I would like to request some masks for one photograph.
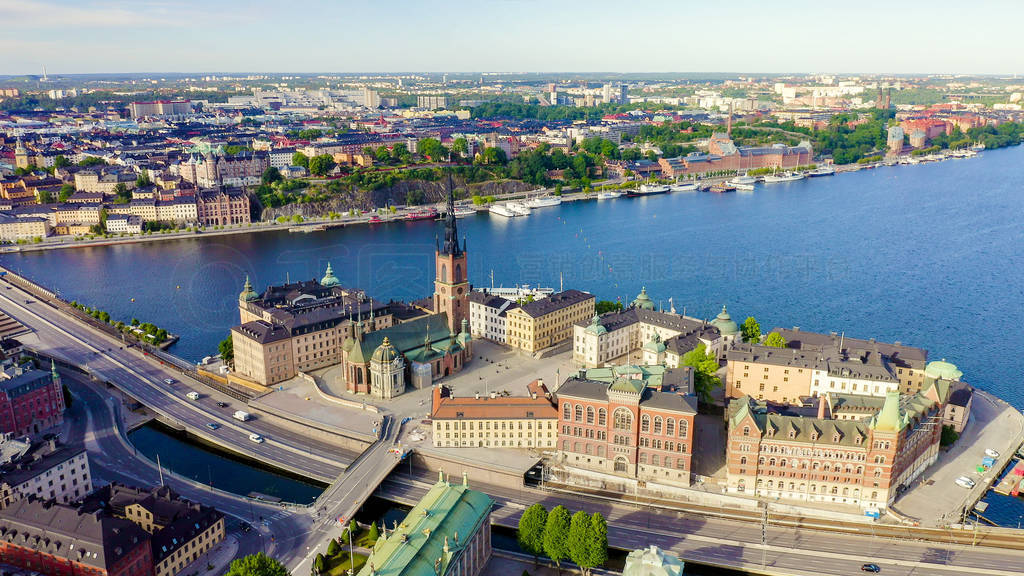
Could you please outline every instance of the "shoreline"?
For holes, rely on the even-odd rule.
[[[212,237],[285,230],[296,233],[307,233],[320,232],[332,228],[356,225],[386,224],[412,221],[406,219],[403,213],[390,218],[383,218],[377,222],[370,222],[377,213],[367,212],[357,217],[346,217],[340,220],[321,219],[307,219],[300,223],[288,222],[256,222],[228,229],[149,234],[124,237],[72,241],[58,241],[0,247],[0,254],[14,254],[52,250],[83,248]],[[469,205],[478,212],[487,211],[489,206],[499,202],[529,197],[533,195],[542,196],[551,195],[553,188],[544,188],[525,192],[510,193],[496,198],[495,203],[479,206]],[[897,164],[872,163],[860,164],[836,165],[834,176],[884,167],[896,167],[915,164]],[[563,202],[597,200],[597,191],[585,195],[581,192],[564,192],[560,197]],[[701,182],[711,184],[727,181],[735,176],[702,179]],[[593,184],[595,188],[610,183],[619,183],[614,178]],[[441,202],[423,206],[441,207]],[[950,156],[940,161],[956,159]]]

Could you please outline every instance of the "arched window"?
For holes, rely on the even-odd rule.
[[[581,443],[579,442],[574,442],[573,445],[573,452],[577,453],[581,452]]]
[[[628,464],[625,457],[619,456],[615,458],[614,467],[615,472],[623,473],[628,471]]]
[[[615,429],[624,430],[632,430],[632,414],[628,409],[619,407],[613,412],[613,425]]]
[[[440,277],[443,282],[447,282],[448,281],[446,269],[446,265],[442,263]]]
[[[594,424],[594,419],[595,413],[593,407],[588,406],[586,409],[586,424]]]
[[[571,404],[567,402],[563,404],[563,419],[567,421],[571,420]]]
[[[597,456],[600,457],[604,457],[605,455],[605,449],[604,445],[599,444],[597,447]]]
[[[648,460],[647,455],[648,454],[641,454],[639,458],[639,463],[645,465],[646,465]]]
[[[575,420],[579,422],[583,422],[583,406],[581,405],[576,405],[575,408]]]
[[[666,421],[666,435],[671,436],[675,436],[675,420],[672,418],[668,418]]]
[[[680,419],[679,424],[679,438],[686,438],[688,435],[688,421]],[[745,426],[744,431],[744,436],[748,436],[749,428]]]
[[[742,456],[740,459],[740,465],[746,465],[747,463],[747,458],[746,456]]]
[[[670,457],[665,457],[663,466],[666,468],[671,468],[671,463],[672,461]]]
[[[647,415],[642,415],[641,420],[640,430],[642,433],[646,433],[650,432],[650,417]]]
[[[460,282],[462,277],[461,274],[461,266],[460,264],[456,264],[455,269],[455,274],[453,280],[455,282]]]
[[[606,408],[599,408],[598,413],[598,426],[606,426]]]
[[[749,426],[744,426],[743,431],[743,436],[749,436],[750,434],[750,430]],[[680,429],[680,437],[684,436],[684,433],[683,433],[685,421],[684,420],[681,424]]]
[[[656,453],[651,456],[651,464],[654,466],[659,466],[659,457]]]
[[[654,428],[653,432],[658,435],[662,434],[663,426],[663,418],[657,415],[654,419]]]
[[[740,479],[737,484],[737,491],[740,492],[745,492],[745,481],[744,479]]]

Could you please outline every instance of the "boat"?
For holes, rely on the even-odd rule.
[[[831,166],[822,166],[810,171],[805,174],[810,177],[831,176],[835,174],[835,169]]]
[[[530,215],[531,211],[530,207],[523,203],[514,201],[512,202],[508,202],[507,205],[508,209],[512,211],[515,215],[520,216],[526,216]]]
[[[618,191],[603,191],[598,194],[597,197],[598,200],[605,200],[616,199],[622,196],[624,194]]]
[[[769,174],[764,177],[764,183],[777,183],[798,181],[805,178],[804,174],[789,172],[784,172],[780,174]]]
[[[427,208],[412,211],[405,216],[406,220],[414,221],[421,220],[435,220],[439,215],[438,211],[434,208]]]
[[[677,183],[669,185],[670,192],[685,192],[696,191],[698,188],[696,183],[690,182],[688,183]]]
[[[512,211],[507,205],[503,204],[495,204],[491,206],[490,205],[489,210],[490,214],[511,218],[517,216],[518,214]]]
[[[460,219],[470,215],[476,214],[476,210],[472,208],[464,206],[457,206],[454,210],[454,216],[458,219]]]
[[[970,150],[977,152],[981,151],[985,149],[985,147],[984,143],[978,142],[976,143],[970,147]]]
[[[369,219],[369,223],[374,224],[383,222],[379,216],[374,215]]]
[[[635,197],[653,195],[666,193],[670,190],[669,186],[663,185],[656,185],[642,184],[636,189],[629,190],[626,195],[628,197]]]
[[[737,176],[726,182],[726,184],[735,187],[735,189],[743,191],[753,191],[755,188],[756,178],[745,175]]]
[[[526,207],[533,209],[546,207],[557,206],[562,203],[562,199],[555,196],[544,196],[542,197],[537,197],[529,200],[524,203]]]
[[[722,183],[718,183],[711,185],[708,189],[709,192],[716,193],[722,193],[733,192],[737,190],[736,186],[724,182]]]

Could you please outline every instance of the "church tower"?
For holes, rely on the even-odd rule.
[[[445,222],[445,235],[443,244],[439,246],[435,254],[435,274],[434,313],[447,313],[448,327],[452,334],[457,334],[464,318],[468,320],[469,312],[469,287],[465,243],[460,246],[457,231],[457,223],[454,213],[454,191],[450,174]]]

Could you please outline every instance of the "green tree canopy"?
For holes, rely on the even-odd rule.
[[[102,158],[89,156],[85,158],[77,164],[82,167],[101,166],[106,165],[106,162]]]
[[[66,202],[69,197],[74,194],[75,190],[74,186],[71,184],[65,184],[61,187],[58,198],[58,201],[62,203]]]
[[[309,165],[309,159],[306,155],[301,152],[295,152],[292,157],[291,163],[295,166],[299,166],[308,169]]]
[[[524,551],[534,556],[535,562],[540,555],[544,554],[544,534],[548,513],[543,504],[537,503],[527,508],[520,518],[517,539],[520,546]]]
[[[694,381],[697,394],[701,400],[706,403],[712,402],[711,392],[722,384],[716,373],[720,367],[713,353],[707,352],[704,344],[700,343],[697,347],[683,355],[681,363],[686,366],[691,366],[694,370]]]
[[[421,156],[428,157],[430,160],[435,162],[440,160],[446,155],[446,151],[438,139],[430,138],[425,138],[417,142],[417,151]]]
[[[41,190],[37,193],[38,197],[38,202],[41,204],[50,204],[54,202],[54,198],[52,192],[45,190]]]
[[[754,317],[750,316],[742,323],[741,332],[743,342],[752,342],[756,343],[760,341],[761,333],[760,325]]]
[[[468,153],[468,143],[467,139],[463,137],[455,138],[452,144],[452,153],[462,159],[466,157]]]
[[[588,555],[587,559],[588,565],[587,570],[597,567],[603,566],[608,560],[608,533],[606,519],[599,513],[595,512],[590,518],[590,529],[588,533]]]
[[[233,339],[230,333],[227,337],[218,344],[218,351],[223,361],[229,364],[233,363]]]
[[[586,573],[589,567],[589,548],[590,518],[584,511],[578,511],[571,518],[567,541],[567,550],[569,558]]]
[[[271,166],[264,170],[261,176],[261,182],[264,184],[272,184],[280,181],[284,179],[283,178],[278,168]]]
[[[140,174],[137,178],[136,183],[136,187],[140,188],[145,187],[152,185],[152,183],[149,178],[147,174]]]
[[[318,176],[323,176],[329,173],[336,165],[331,155],[325,154],[321,154],[309,159],[308,171],[312,174]]]
[[[568,537],[571,520],[569,512],[564,506],[558,505],[547,516],[543,540],[545,554],[556,564],[556,568],[560,574],[560,562],[568,557]]]
[[[787,341],[780,334],[776,332],[772,332],[766,336],[762,345],[779,348],[783,348],[787,346]]]
[[[71,162],[63,155],[58,155],[54,158],[54,162],[53,166],[56,168],[62,168],[71,165]]]
[[[614,311],[620,311],[624,309],[621,301],[612,301],[602,300],[595,303],[595,313],[599,315]]]
[[[290,576],[288,571],[281,563],[261,552],[246,556],[232,561],[229,569],[225,576]]]
[[[115,185],[113,191],[116,197],[115,199],[115,203],[124,204],[128,203],[131,199],[131,193],[123,182],[120,182]]]
[[[336,539],[333,539],[328,543],[327,554],[329,557],[333,557],[337,555],[341,551],[341,547]]]

